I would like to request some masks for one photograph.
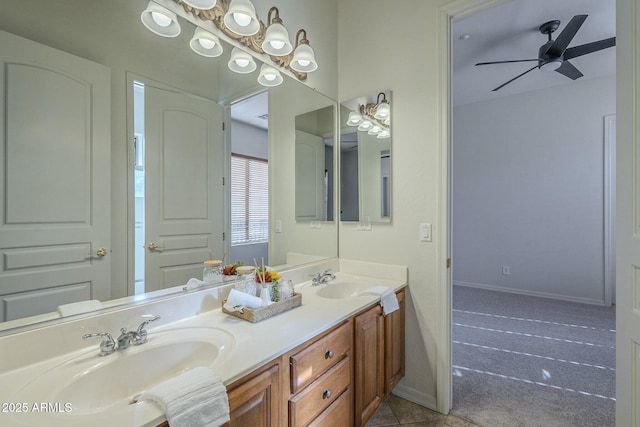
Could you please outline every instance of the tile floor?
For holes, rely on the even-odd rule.
[[[364,427],[379,427],[394,426],[417,427],[481,427],[462,418],[451,415],[444,415],[436,412],[393,395],[391,395],[379,408]]]

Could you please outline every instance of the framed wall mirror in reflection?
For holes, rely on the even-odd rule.
[[[341,191],[340,202],[340,221],[355,221],[361,223],[391,223],[392,179],[391,159],[392,153],[392,131],[391,90],[384,90],[350,100],[340,105],[340,187]]]
[[[239,74],[228,69],[233,46],[221,38],[222,55],[215,57],[198,55],[189,47],[198,21],[178,14],[181,33],[171,38],[157,36],[142,25],[141,14],[149,0],[32,0],[7,4],[0,16],[0,92],[3,112],[0,125],[0,330],[60,318],[56,307],[70,303],[97,300],[105,307],[135,303],[181,291],[188,278],[202,278],[204,259],[226,257],[226,262],[246,261],[263,256],[234,254],[230,249],[229,188],[222,185],[231,167],[230,147],[223,134],[254,135],[262,151],[245,153],[233,147],[241,155],[268,161],[269,219],[261,241],[268,264],[294,266],[308,261],[337,256],[337,227],[323,227],[321,244],[307,245],[308,239],[285,220],[295,216],[289,171],[293,171],[295,116],[302,112],[337,105],[333,101],[283,72],[280,86],[266,88],[258,83],[260,60],[253,73]],[[298,106],[304,110],[277,109],[260,112],[262,125],[240,129],[230,111],[233,101],[267,90],[270,105]],[[276,235],[272,227],[275,214],[284,225]],[[50,71],[40,85],[34,83],[45,68]],[[200,113],[187,115],[195,102]],[[168,116],[176,126],[159,121]],[[118,23],[118,31],[103,23]],[[158,147],[158,140],[173,142]],[[260,16],[267,16],[267,9],[258,11]]]

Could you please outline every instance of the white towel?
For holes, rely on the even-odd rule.
[[[67,316],[84,313],[101,309],[103,308],[103,303],[98,300],[85,300],[87,301],[82,301],[61,305],[57,307],[57,311],[60,316]]]
[[[211,369],[204,367],[197,367],[170,379],[142,393],[138,400],[149,400],[158,404],[164,412],[171,427],[202,427],[207,426],[216,427],[222,425],[230,420],[228,398],[225,387],[218,375]]]
[[[261,298],[239,291],[235,289],[231,289],[226,302],[225,308],[231,311],[233,311],[232,309],[236,307],[246,307],[254,309],[262,306],[263,304]]]
[[[204,286],[204,281],[195,278],[191,278],[183,288],[183,290],[189,290],[199,288]]]
[[[361,291],[359,295],[376,295],[380,296],[380,304],[383,310],[383,313],[385,316],[399,309],[399,305],[396,294],[391,288],[384,286],[374,286]]]

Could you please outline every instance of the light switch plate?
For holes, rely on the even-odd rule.
[[[282,231],[282,221],[278,219],[276,219],[275,222],[275,232],[277,233],[281,233]]]
[[[420,241],[427,242],[431,242],[432,240],[432,227],[430,223],[420,223],[419,228],[419,237]]]

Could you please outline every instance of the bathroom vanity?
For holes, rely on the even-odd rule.
[[[10,426],[70,426],[93,425],[167,426],[164,415],[156,404],[146,401],[131,403],[133,397],[143,390],[196,366],[209,366],[219,374],[227,388],[231,412],[230,426],[286,426],[363,425],[404,374],[404,303],[407,268],[334,260],[332,266],[337,279],[318,286],[311,286],[308,274],[323,270],[328,266],[320,265],[293,272],[297,292],[302,295],[302,306],[257,323],[251,323],[222,312],[219,305],[231,286],[191,291],[150,302],[0,337],[4,355],[0,365],[0,401],[26,404],[25,411],[0,413],[0,424]],[[99,341],[82,341],[84,333],[116,331],[123,326],[134,327],[140,319],[157,314],[161,318],[148,325],[148,343],[99,357]],[[392,288],[398,297],[400,309],[383,317],[379,295],[359,295],[362,290],[381,285]],[[53,413],[33,410],[33,405],[41,402],[52,403],[63,410]],[[13,361],[18,347],[33,349],[28,356]]]

